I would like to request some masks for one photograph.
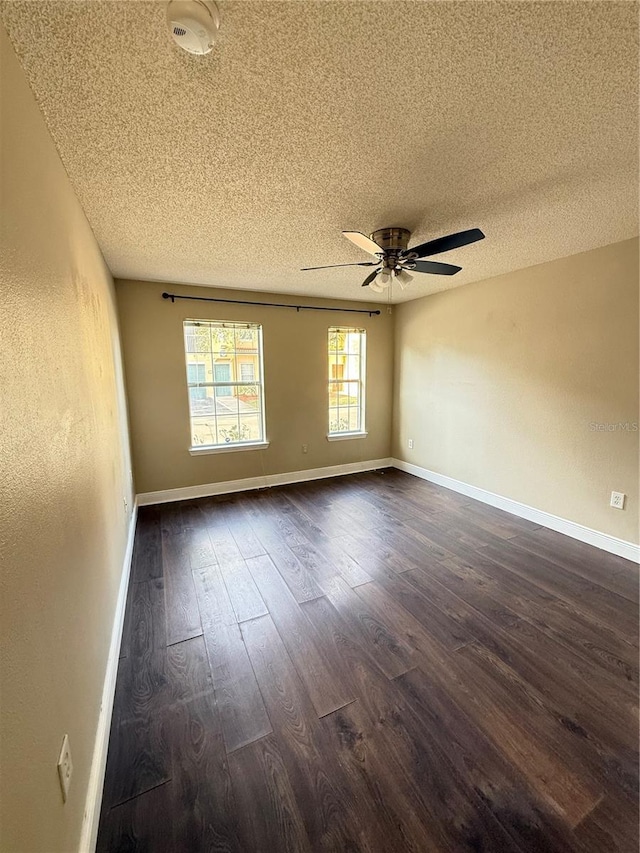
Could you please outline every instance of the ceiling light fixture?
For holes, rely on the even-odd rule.
[[[387,268],[383,268],[379,274],[378,273],[377,279],[381,286],[383,290],[389,287],[391,283],[392,279],[391,270]]]
[[[405,269],[397,268],[394,273],[395,274],[395,278],[403,291],[412,281],[413,281],[414,277],[408,273]]]

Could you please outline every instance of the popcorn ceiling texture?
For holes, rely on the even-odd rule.
[[[629,238],[638,233],[638,4],[629,2],[222,2],[219,42],[208,57],[192,57],[172,45],[165,23],[164,2],[3,2],[1,15],[107,261],[115,277],[181,282],[352,299],[388,299],[359,288],[365,272],[359,268],[299,273],[300,266],[354,262],[368,258],[339,234],[342,229],[372,230],[394,224],[412,229],[415,242],[469,227],[482,227],[488,239],[441,257],[465,268],[454,278],[417,275],[408,291],[392,295],[399,302]]]

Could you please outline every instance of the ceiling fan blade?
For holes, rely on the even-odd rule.
[[[479,240],[484,239],[485,235],[480,229],[475,228],[431,240],[417,246],[409,248],[406,252],[419,258],[441,253],[470,244]]]
[[[383,249],[368,237],[360,232],[354,231],[342,231],[343,235],[349,239],[360,248],[369,253],[374,255],[383,253]]]
[[[453,275],[460,271],[462,268],[458,266],[437,262],[416,260],[412,262],[409,268],[410,272],[415,272],[445,275]]]
[[[378,269],[373,272],[369,274],[363,283],[362,286],[363,287],[370,285],[371,283],[376,277],[379,271],[379,269]]]
[[[315,270],[320,269],[324,269],[336,267],[359,266],[363,267],[370,266],[377,266],[377,262],[362,262],[358,263],[339,264],[323,266],[308,268],[301,268],[301,271]]]

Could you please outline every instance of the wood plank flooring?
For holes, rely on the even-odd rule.
[[[138,518],[99,830],[98,851],[285,853],[320,851],[376,853],[511,853],[634,853],[638,850],[638,566],[396,470],[387,470],[267,490],[143,508]]]

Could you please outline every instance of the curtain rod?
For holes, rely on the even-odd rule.
[[[176,299],[217,302],[268,307],[277,307],[294,309],[298,312],[302,310],[335,311],[373,315],[380,315],[381,310],[353,309],[349,309],[337,307],[328,307],[301,305],[294,305],[283,303],[261,302],[205,297],[190,296],[180,295],[163,292],[162,299],[171,299],[173,304]]]

